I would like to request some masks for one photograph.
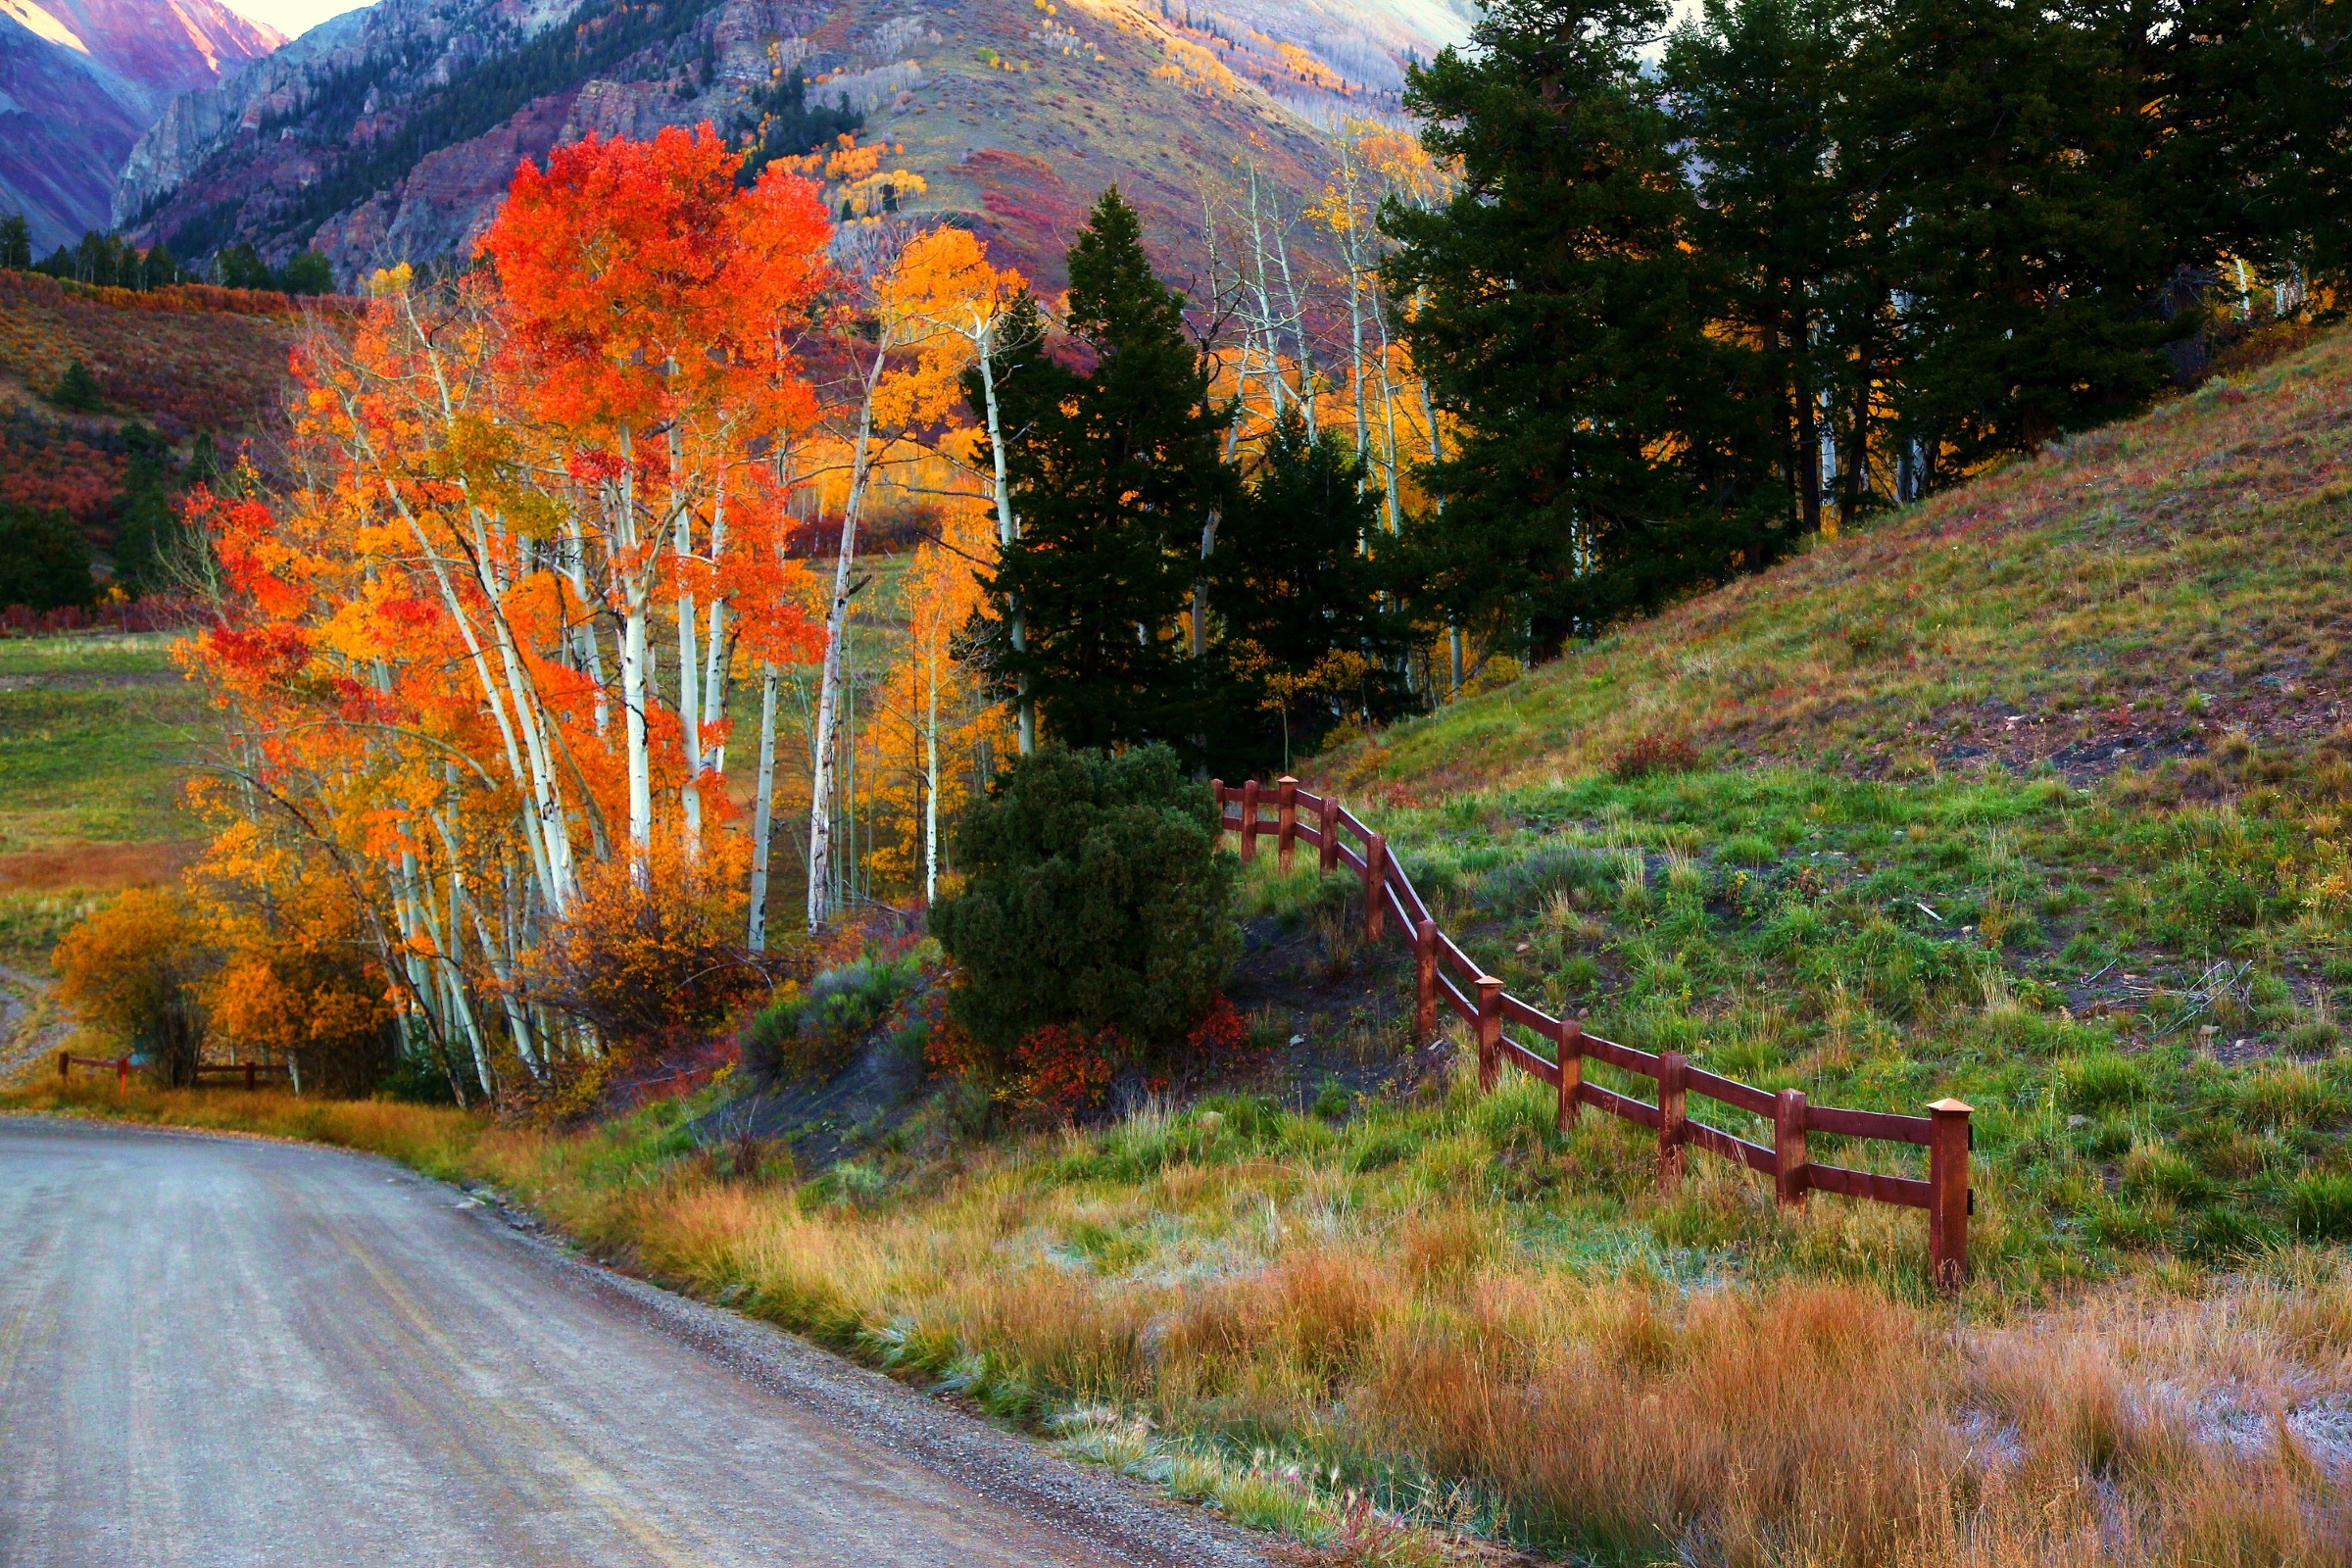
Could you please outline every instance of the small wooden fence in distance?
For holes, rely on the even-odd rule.
[[[130,1059],[126,1054],[116,1058],[98,1058],[77,1056],[62,1050],[57,1056],[61,1081],[69,1081],[75,1066],[93,1070],[110,1070],[116,1072],[119,1093],[127,1089]]]
[[[1385,842],[1333,799],[1308,793],[1287,775],[1266,790],[1254,779],[1235,788],[1212,780],[1223,830],[1238,833],[1242,859],[1253,860],[1260,836],[1274,835],[1281,868],[1290,870],[1298,842],[1315,846],[1324,872],[1346,865],[1362,880],[1365,938],[1377,944],[1392,919],[1415,956],[1417,1036],[1432,1036],[1440,1000],[1475,1029],[1482,1088],[1492,1092],[1505,1060],[1557,1091],[1557,1126],[1564,1132],[1587,1104],[1656,1132],[1660,1189],[1679,1187],[1692,1146],[1773,1177],[1781,1203],[1800,1206],[1810,1191],[1828,1192],[1927,1210],[1932,1276],[1941,1289],[1956,1289],[1967,1277],[1972,1107],[1952,1098],[1936,1102],[1920,1116],[1811,1105],[1802,1090],[1767,1092],[1693,1066],[1682,1053],[1648,1054],[1586,1033],[1577,1021],[1556,1019],[1507,993],[1439,928]],[[1926,1180],[1815,1162],[1807,1150],[1809,1132],[1913,1145],[1929,1150]],[[1689,1117],[1689,1097],[1692,1094],[1771,1120],[1774,1142],[1767,1148]],[[1655,1082],[1654,1104],[1585,1080],[1588,1058]],[[1504,1025],[1520,1025],[1555,1048],[1551,1061],[1504,1034]]]
[[[246,1092],[255,1092],[264,1078],[275,1081],[289,1078],[289,1070],[284,1064],[242,1063],[200,1063],[194,1070],[193,1087],[204,1087],[208,1075],[233,1083],[241,1079]],[[127,1055],[115,1058],[82,1057],[61,1051],[57,1058],[61,1080],[70,1080],[74,1067],[113,1071],[117,1074],[119,1092],[127,1088],[131,1060]]]

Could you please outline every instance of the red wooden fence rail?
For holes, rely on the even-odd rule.
[[[262,1077],[283,1078],[289,1076],[289,1069],[283,1064],[249,1063],[200,1063],[194,1069],[193,1085],[201,1087],[206,1075],[224,1075],[232,1079],[241,1077],[246,1091],[255,1092]],[[60,1051],[58,1058],[61,1080],[70,1080],[74,1067],[116,1071],[119,1089],[126,1089],[131,1059],[127,1055],[115,1058],[95,1058],[78,1056]]]
[[[1254,779],[1235,788],[1212,780],[1222,829],[1237,833],[1243,860],[1254,860],[1260,836],[1274,833],[1280,868],[1291,869],[1298,841],[1314,845],[1325,872],[1344,864],[1361,879],[1366,939],[1377,942],[1391,917],[1414,956],[1417,1033],[1433,1035],[1440,1002],[1470,1025],[1477,1046],[1481,1088],[1492,1091],[1505,1062],[1557,1089],[1556,1125],[1564,1132],[1587,1105],[1650,1128],[1657,1134],[1659,1186],[1671,1192],[1684,1177],[1689,1148],[1696,1147],[1773,1177],[1780,1202],[1798,1207],[1814,1190],[1927,1210],[1932,1275],[1940,1289],[1956,1289],[1967,1277],[1972,1108],[1954,1098],[1936,1101],[1920,1116],[1811,1105],[1800,1089],[1770,1093],[1693,1066],[1681,1053],[1649,1054],[1588,1034],[1577,1020],[1556,1019],[1506,992],[1440,929],[1385,841],[1328,796],[1315,796],[1285,775],[1273,788],[1274,821],[1262,820],[1265,793]],[[1912,1145],[1929,1150],[1926,1180],[1816,1162],[1808,1149],[1808,1132]],[[1689,1118],[1691,1094],[1765,1118],[1774,1129],[1770,1148]],[[1585,1080],[1588,1058],[1655,1082],[1654,1104]],[[1551,1043],[1551,1060],[1503,1032],[1510,1024]]]
[[[58,1059],[61,1080],[70,1080],[73,1069],[77,1066],[98,1070],[112,1070],[116,1072],[119,1093],[127,1089],[130,1059],[126,1054],[117,1058],[97,1058],[76,1056],[61,1050]]]

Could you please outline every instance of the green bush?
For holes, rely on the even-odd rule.
[[[90,605],[96,597],[88,544],[78,524],[67,513],[0,505],[0,607],[22,605],[36,611]]]
[[[755,1016],[743,1033],[741,1054],[744,1070],[760,1084],[828,1078],[848,1064],[871,1031],[888,1017],[921,973],[918,954],[893,960],[867,956],[819,974],[801,996],[776,1003]]]
[[[1185,779],[1172,750],[1155,745],[1115,757],[1051,748],[1019,760],[964,811],[956,830],[957,858],[968,874],[964,891],[932,906],[931,929],[963,973],[950,1001],[954,1018],[1002,1066],[1021,1040],[1051,1024],[1095,1034],[1114,1029],[1130,1048],[1170,1048],[1205,1012],[1237,956],[1239,941],[1233,915],[1237,858],[1215,847],[1216,810],[1206,786]]]

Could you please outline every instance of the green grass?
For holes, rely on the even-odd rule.
[[[100,843],[142,843],[186,838],[193,826],[180,808],[179,784],[205,731],[205,711],[197,695],[179,680],[165,638],[0,640],[0,854]]]
[[[180,679],[165,635],[0,639],[0,858],[8,873],[0,885],[0,950],[38,956],[106,891],[169,876],[172,847],[196,837],[200,827],[182,806],[182,785],[213,725],[200,696]]]

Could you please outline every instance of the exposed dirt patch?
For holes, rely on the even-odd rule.
[[[176,877],[194,858],[202,846],[188,840],[143,843],[101,843],[0,855],[0,892],[32,893],[72,889],[96,891],[160,885]]]

